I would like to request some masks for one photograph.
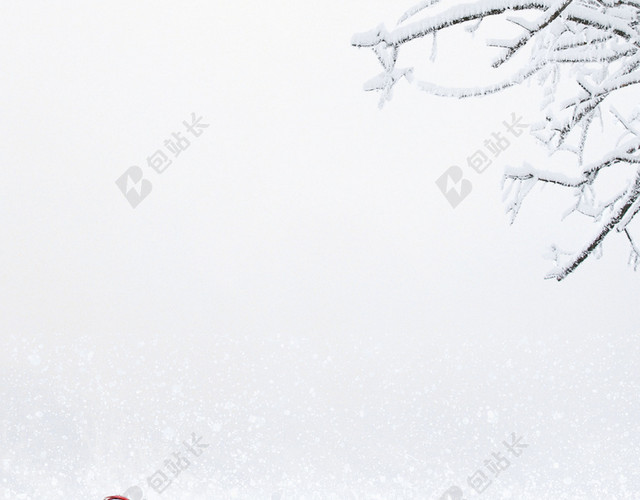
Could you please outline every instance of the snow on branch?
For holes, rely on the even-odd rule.
[[[587,244],[583,249],[575,254],[571,255],[567,262],[559,266],[546,276],[547,279],[555,279],[559,281],[565,278],[579,266],[603,241],[608,234],[624,219],[625,215],[631,208],[637,200],[640,195],[640,170],[636,176],[635,181],[631,184],[621,202],[619,207],[610,217],[605,224],[601,226],[596,234]]]
[[[546,10],[537,23],[529,28],[526,28],[527,31],[513,43],[509,47],[505,54],[491,65],[496,68],[506,62],[511,57],[533,37],[538,32],[547,26],[552,22],[571,4],[572,0],[560,0],[546,9]]]
[[[588,256],[602,251],[602,243],[610,233],[624,233],[631,246],[631,264],[640,268],[640,253],[628,229],[629,223],[640,211],[640,181],[638,175],[614,195],[603,201],[596,196],[595,183],[601,172],[613,167],[635,172],[640,162],[640,107],[627,118],[613,107],[608,108],[623,130],[615,146],[597,160],[583,164],[592,123],[603,122],[603,108],[617,92],[640,84],[640,0],[483,0],[435,10],[447,0],[424,0],[404,13],[395,28],[389,30],[382,24],[372,30],[352,36],[352,46],[372,49],[382,66],[382,72],[365,84],[365,90],[381,92],[380,107],[391,98],[393,86],[403,78],[412,81],[414,72],[412,67],[397,68],[398,54],[404,44],[433,35],[433,58],[435,54],[435,37],[441,31],[466,23],[467,32],[476,32],[483,20],[493,18],[506,21],[512,30],[516,27],[521,33],[511,37],[497,37],[486,40],[486,44],[498,53],[491,67],[511,67],[508,76],[491,85],[468,87],[445,87],[432,82],[417,81],[420,90],[439,96],[463,98],[492,94],[520,84],[535,77],[544,88],[542,108],[545,119],[531,126],[530,131],[552,154],[562,151],[575,153],[580,174],[572,176],[525,164],[521,167],[508,167],[505,172],[503,187],[507,213],[513,222],[527,196],[536,185],[549,184],[574,191],[576,201],[565,214],[576,213],[593,219],[599,228],[579,253],[555,252],[557,267],[548,277],[562,280],[577,268]],[[575,93],[568,99],[560,100],[559,83],[561,79],[575,87]],[[525,52],[524,63],[514,55]]]

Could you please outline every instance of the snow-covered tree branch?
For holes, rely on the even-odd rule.
[[[399,54],[403,46],[415,40],[432,37],[434,59],[438,33],[462,24],[473,34],[489,19],[504,21],[505,33],[518,29],[517,35],[487,39],[486,44],[497,53],[490,66],[509,75],[496,83],[484,86],[451,88],[425,81],[416,82],[419,89],[434,95],[461,98],[485,95],[501,91],[535,78],[543,88],[544,96],[541,103],[542,118],[531,126],[531,133],[553,154],[561,151],[574,153],[576,168],[568,166],[559,172],[526,163],[518,167],[507,167],[504,176],[506,211],[513,221],[527,196],[536,185],[550,184],[574,192],[575,199],[565,216],[575,213],[593,220],[597,229],[578,252],[561,251],[554,246],[552,251],[555,267],[547,277],[563,280],[591,255],[599,255],[605,238],[618,232],[630,245],[630,262],[636,269],[640,264],[640,251],[628,225],[640,210],[640,107],[625,100],[620,112],[612,102],[612,97],[640,84],[640,0],[485,0],[446,7],[447,0],[426,0],[407,11],[392,30],[381,25],[369,31],[355,35],[351,41],[354,46],[372,49],[382,66],[382,72],[364,84],[365,90],[380,92],[380,106],[390,99],[395,85],[404,78],[412,83],[415,77],[414,67],[398,67]],[[589,143],[593,141],[592,126],[595,121],[603,124],[605,118],[611,121],[618,140],[595,158],[587,160],[585,152]],[[624,177],[613,195],[601,196],[597,188],[599,179],[616,168]],[[568,97],[560,88],[561,84],[571,87]]]

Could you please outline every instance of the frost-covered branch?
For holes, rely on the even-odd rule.
[[[556,279],[560,281],[566,277],[580,265],[603,241],[607,236],[624,218],[626,214],[631,208],[640,196],[640,173],[639,171],[634,181],[627,191],[619,206],[595,235],[582,250],[571,256],[568,261],[547,275],[547,279]],[[635,245],[633,249],[635,252]]]
[[[395,28],[389,30],[383,25],[353,36],[352,45],[373,50],[384,70],[365,84],[365,89],[381,92],[380,106],[390,99],[393,87],[404,78],[411,82],[415,74],[413,67],[396,68],[399,52],[404,44],[430,36],[434,37],[432,49],[435,57],[435,37],[440,32],[461,24],[475,34],[485,19],[503,20],[520,31],[516,36],[486,39],[486,45],[497,52],[491,67],[507,67],[508,76],[491,85],[467,87],[446,87],[433,82],[417,81],[418,89],[439,96],[465,98],[496,93],[535,78],[544,88],[542,107],[544,119],[530,126],[531,134],[553,154],[563,150],[576,154],[579,174],[569,175],[527,165],[507,168],[504,179],[504,194],[507,214],[514,220],[527,196],[536,185],[547,184],[575,191],[576,201],[565,214],[577,213],[592,219],[600,227],[581,251],[574,254],[555,254],[563,262],[550,276],[563,280],[591,254],[601,251],[603,241],[615,228],[626,235],[632,247],[632,255],[640,256],[626,227],[640,210],[637,179],[604,201],[596,195],[596,184],[601,172],[615,167],[633,173],[640,163],[640,108],[627,117],[610,106],[611,112],[623,129],[615,146],[598,160],[583,164],[593,122],[603,121],[603,111],[616,93],[640,84],[640,0],[483,0],[439,9],[447,0],[426,0],[405,12]],[[574,85],[573,96],[560,100],[559,81]]]

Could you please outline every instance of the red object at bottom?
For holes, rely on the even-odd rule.
[[[128,498],[121,496],[108,496],[107,498],[106,496],[104,500],[129,500]]]

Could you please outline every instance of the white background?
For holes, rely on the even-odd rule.
[[[3,2],[0,20],[0,186],[1,274],[0,499],[100,499],[139,483],[149,499],[160,498],[145,482],[195,432],[211,445],[171,485],[161,498],[310,498],[436,498],[455,483],[471,498],[479,497],[465,482],[514,431],[530,445],[492,484],[482,498],[637,498],[640,494],[638,470],[638,277],[626,264],[628,250],[622,236],[608,242],[602,260],[590,259],[563,283],[542,280],[552,264],[541,257],[552,242],[581,246],[595,230],[574,217],[558,222],[571,197],[552,189],[534,191],[515,224],[509,227],[499,189],[503,165],[545,158],[531,137],[521,137],[481,176],[466,168],[474,192],[453,211],[434,183],[449,165],[461,165],[514,111],[528,119],[537,111],[534,88],[523,87],[483,99],[458,101],[430,96],[402,81],[391,102],[379,111],[376,96],[362,91],[363,82],[381,70],[372,53],[349,46],[351,34],[394,21],[412,2],[381,1],[274,1]],[[161,176],[146,166],[146,160],[194,112],[211,126]],[[113,182],[131,165],[140,165],[153,185],[153,192],[134,211]],[[455,62],[459,50],[441,43],[438,56],[448,63],[440,81],[473,81],[475,69]]]

